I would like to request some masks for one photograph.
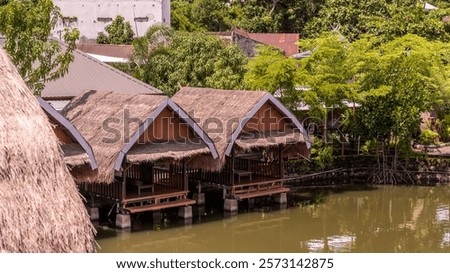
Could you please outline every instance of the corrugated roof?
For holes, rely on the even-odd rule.
[[[131,45],[121,45],[101,44],[77,44],[76,47],[80,50],[86,53],[104,56],[106,56],[118,58],[124,58],[128,59],[132,57],[133,51],[133,46]]]
[[[53,108],[59,112],[67,105],[70,103],[70,100],[47,100],[47,101]]]
[[[300,52],[297,43],[299,40],[299,34],[295,33],[250,33],[244,30],[239,29],[234,27],[233,32],[239,35],[253,40],[260,43],[273,46],[283,50],[286,56],[291,56]]]
[[[254,40],[259,42],[279,48],[283,50],[286,56],[291,56],[300,52],[297,43],[299,40],[299,34],[293,33],[248,33],[249,37]]]
[[[68,72],[63,77],[51,82],[47,82],[41,93],[41,97],[47,100],[51,99],[55,100],[72,98],[78,95],[84,91],[93,90],[109,90],[115,92],[129,94],[162,94],[163,92],[137,79],[132,77],[121,71],[90,56],[79,50],[75,49],[73,53],[74,55],[74,61],[70,64]],[[0,37],[0,47],[4,44],[5,40],[3,37]],[[62,50],[66,50],[67,47],[62,43],[60,43]]]
[[[70,64],[68,73],[55,81],[47,82],[44,89],[42,90],[41,95],[44,99],[69,98],[75,97],[84,91],[91,90],[109,90],[115,92],[130,94],[136,94],[145,93],[149,94],[162,93],[161,91],[118,70],[113,67],[102,62],[76,49],[73,53],[74,55],[74,61]],[[61,43],[63,50],[67,47]]]

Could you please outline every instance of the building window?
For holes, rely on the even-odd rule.
[[[147,22],[149,21],[149,17],[135,17],[134,20],[136,22]]]
[[[78,21],[77,17],[63,17],[62,21],[64,26],[66,26],[66,27],[71,25],[71,24],[76,22]]]
[[[103,22],[105,23],[113,21],[114,20],[110,17],[98,17],[97,20],[99,22]]]

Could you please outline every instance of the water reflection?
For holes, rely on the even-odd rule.
[[[195,216],[192,224],[176,226],[181,223],[166,219],[154,227],[143,227],[143,231],[124,232],[106,228],[99,230],[98,242],[101,248],[100,252],[257,252],[440,252],[450,252],[450,226],[449,221],[450,209],[450,187],[401,187],[387,186],[369,190],[347,191],[331,194],[323,190],[312,195],[304,192],[291,196],[291,200],[296,200],[299,196],[311,198],[311,205],[299,205],[286,209],[271,211],[261,208],[256,211],[223,217],[223,213],[211,215],[207,213],[208,209],[200,208],[200,214]],[[302,200],[299,204],[308,204]]]

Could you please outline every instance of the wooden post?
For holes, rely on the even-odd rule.
[[[182,179],[184,187],[184,190],[187,191],[188,189],[188,182],[186,170],[186,161],[183,157],[182,166]]]
[[[234,167],[235,162],[234,149],[234,144],[231,151],[231,176],[230,181],[232,186],[234,186],[234,178],[235,176],[234,171],[235,165]]]
[[[278,147],[278,159],[279,163],[278,161],[279,173],[279,178],[284,178],[284,170],[282,156],[282,148],[280,144]]]
[[[125,200],[126,196],[126,171],[124,170],[122,170],[122,186],[121,199],[120,201],[122,201]],[[121,206],[122,206],[122,202],[121,202]]]
[[[150,183],[153,184],[154,184],[154,164],[152,163],[150,163]]]

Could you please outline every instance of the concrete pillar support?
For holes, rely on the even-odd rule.
[[[248,208],[251,209],[255,207],[255,198],[250,198],[248,199],[247,200],[248,204]]]
[[[193,199],[196,201],[197,205],[205,205],[205,194],[203,193],[194,193],[193,195]]]
[[[281,193],[274,196],[274,202],[280,204],[286,204],[287,202],[287,193]]]
[[[224,202],[224,210],[230,212],[237,212],[238,210],[238,201],[235,199],[225,199]]]
[[[130,228],[131,228],[131,216],[128,214],[117,214],[116,217],[116,226],[123,229]]]
[[[90,217],[91,222],[92,221],[96,221],[99,220],[99,208],[97,207],[87,207],[87,211]]]
[[[185,219],[192,218],[193,216],[192,210],[192,206],[186,206],[184,207],[179,207],[178,214],[178,216]]]
[[[162,214],[161,211],[154,211],[153,210],[152,215],[153,224],[157,224],[161,223],[161,218]]]

